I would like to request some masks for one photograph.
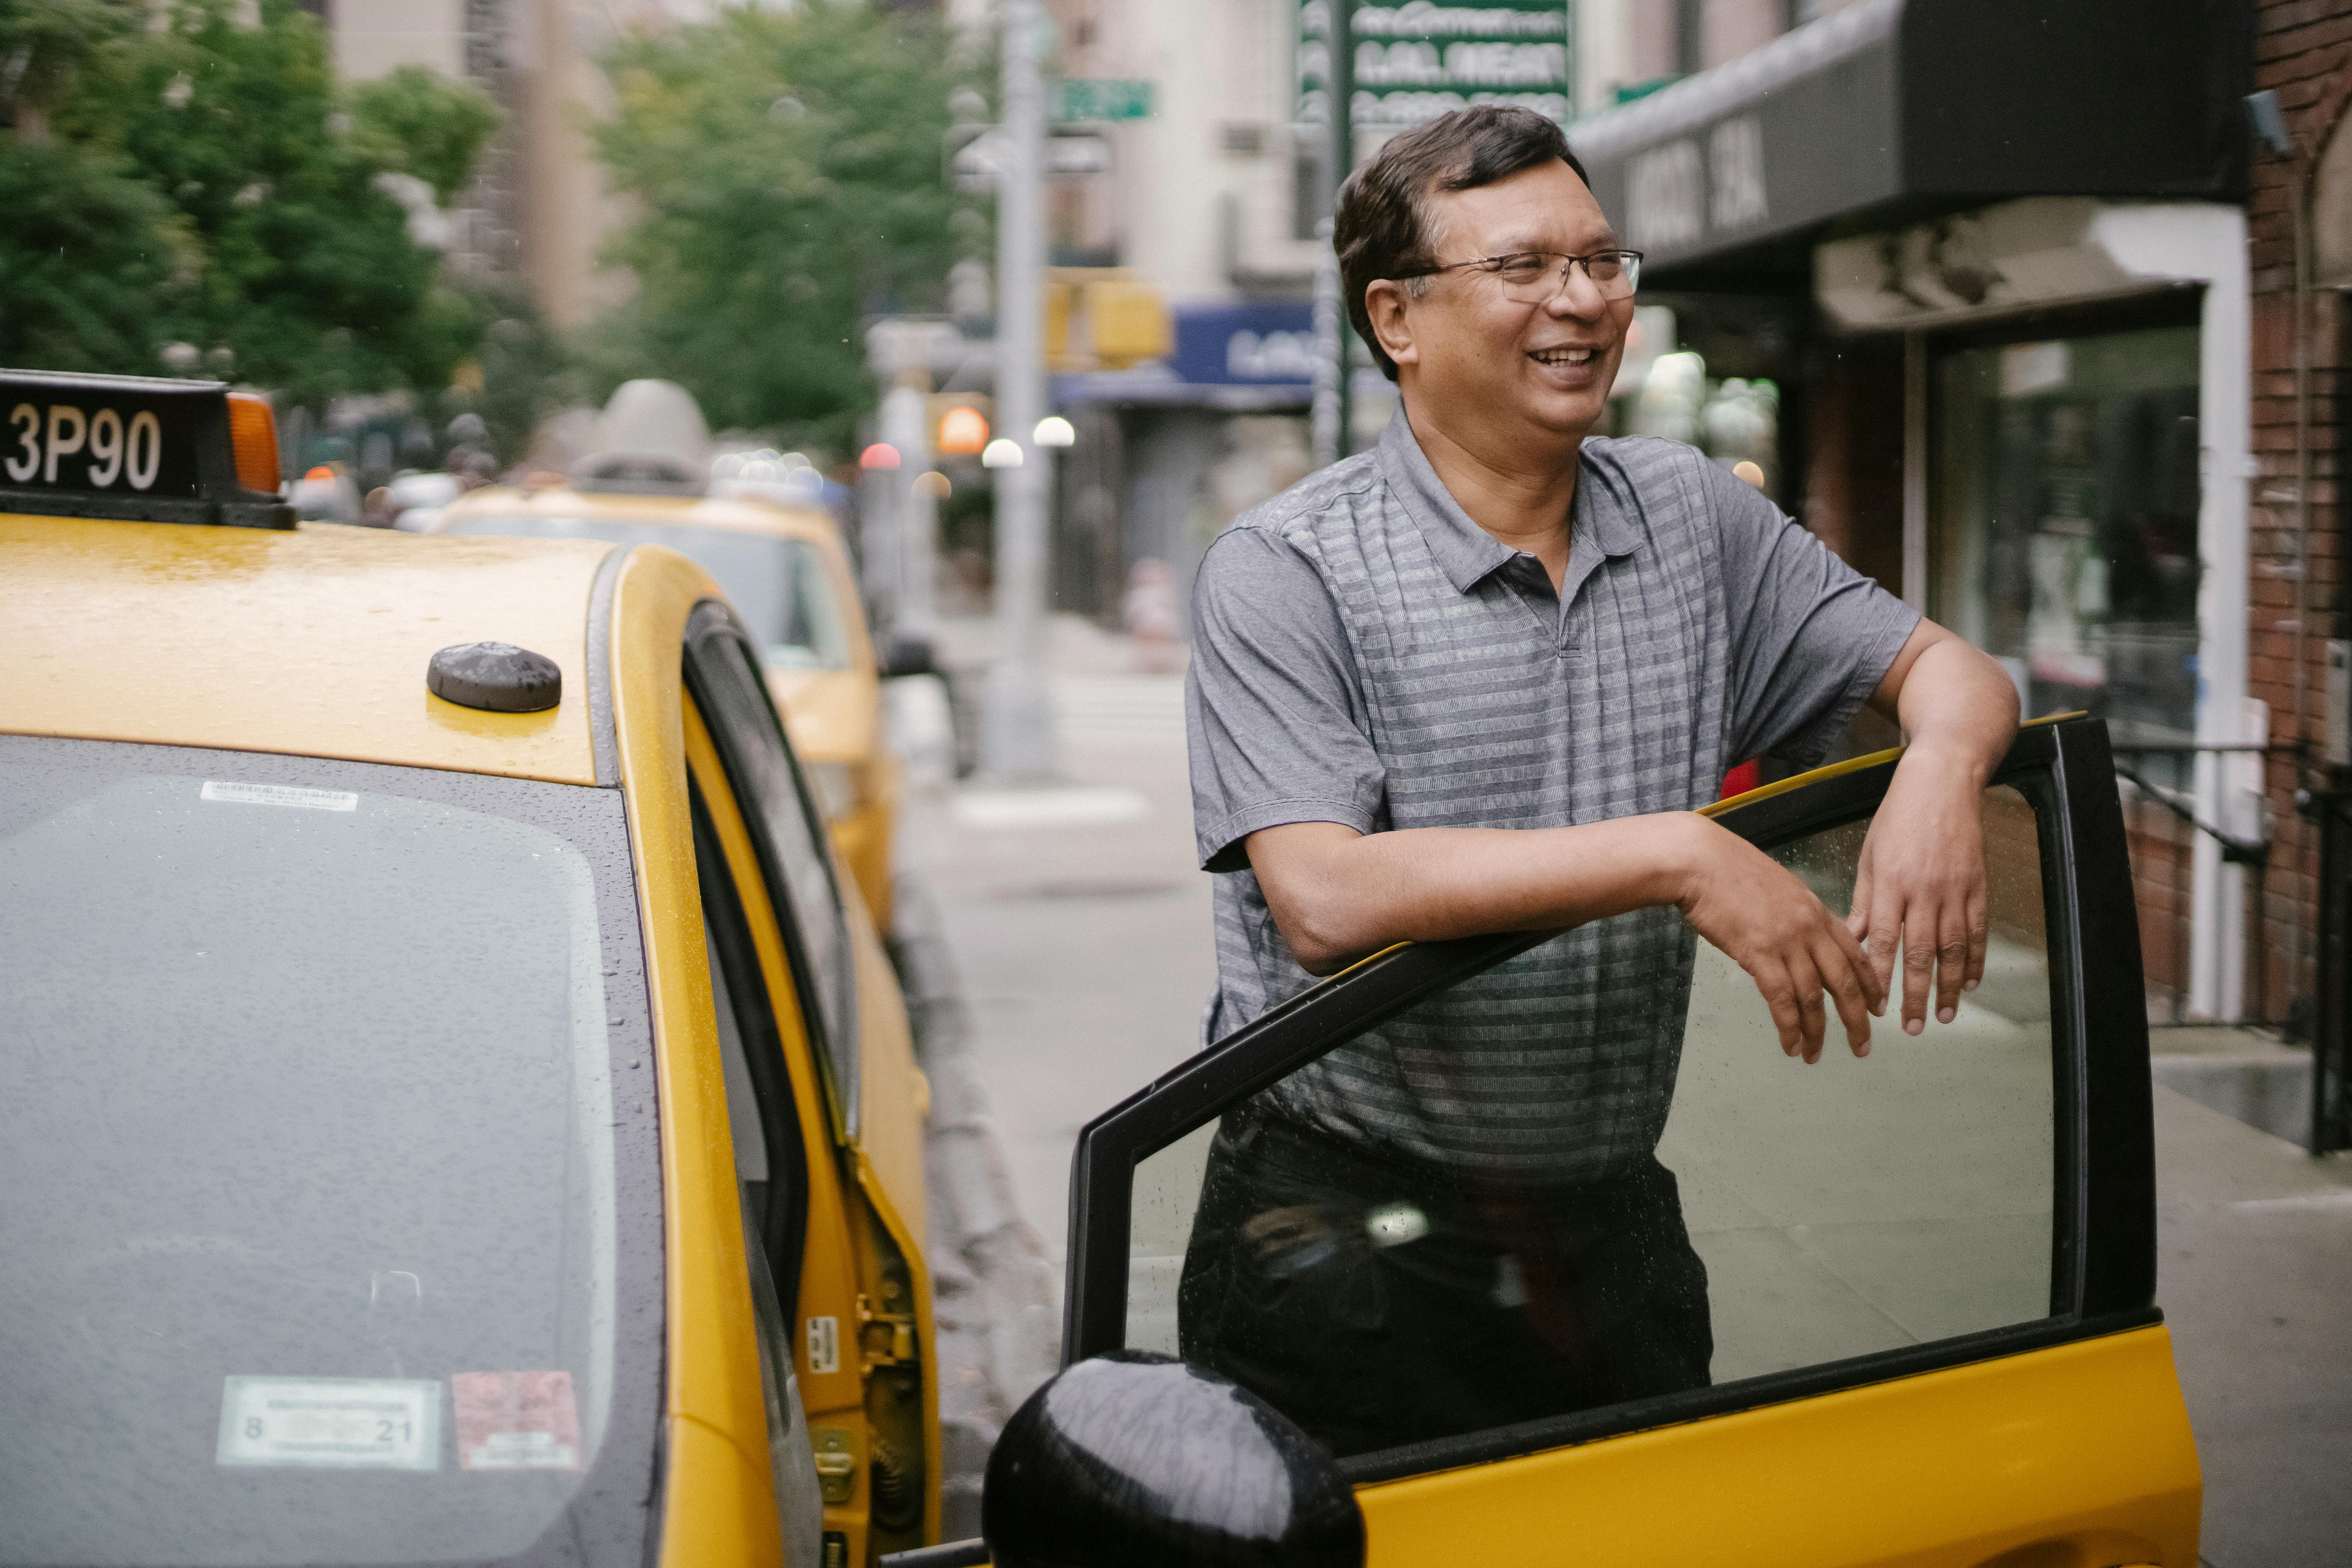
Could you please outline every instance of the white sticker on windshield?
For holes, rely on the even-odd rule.
[[[202,785],[201,797],[205,801],[265,805],[341,812],[354,812],[359,797],[355,793],[235,782],[207,781]]]
[[[216,1463],[225,1467],[363,1468],[431,1471],[441,1468],[440,1384],[437,1381],[340,1378],[289,1378],[232,1375],[226,1378]]]

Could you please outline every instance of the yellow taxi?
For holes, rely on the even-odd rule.
[[[0,1563],[862,1564],[937,1536],[939,1451],[920,1135],[928,1097],[892,972],[828,842],[815,792],[769,694],[778,621],[750,626],[700,564],[646,538],[426,538],[296,521],[281,500],[269,408],[214,384],[0,372]]]
[[[848,559],[833,517],[819,507],[768,499],[701,496],[698,479],[640,457],[617,464],[612,477],[582,477],[570,483],[527,488],[492,487],[468,493],[440,512],[426,532],[586,539],[621,545],[658,542],[703,564],[726,593],[758,647],[768,684],[784,710],[791,737],[839,850],[879,930],[890,930],[890,846],[900,788],[899,766],[884,742],[877,661]]]

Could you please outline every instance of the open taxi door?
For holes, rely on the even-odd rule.
[[[1465,1187],[1457,1212],[1493,1220],[1492,1258],[1446,1243],[1444,1201],[1401,1185],[1393,1202],[1360,1174],[1328,1184],[1361,1201],[1202,1198],[1282,1080],[1548,939],[1534,933],[1402,947],[1372,958],[1255,1020],[1087,1126],[1074,1162],[1065,1354],[1070,1363],[1127,1349],[1202,1359],[1215,1298],[1314,1326],[1331,1352],[1254,1388],[1247,1356],[1219,1366],[1332,1447],[1362,1507],[1372,1565],[1464,1563],[1670,1568],[1707,1562],[1796,1568],[2197,1568],[2201,1478],[2155,1292],[2154,1183],[2145,1001],[2133,888],[2105,725],[2078,717],[2024,727],[1984,800],[1990,888],[1989,973],[1951,1022],[1906,1037],[1889,1017],[1861,1060],[1833,1037],[1814,1066],[1785,1057],[1752,982],[1701,943],[1658,1160],[1704,1273],[1706,1371],[1675,1388],[1610,1399],[1608,1368],[1581,1367],[1600,1398],[1570,1398],[1551,1356],[1591,1362],[1598,1338],[1578,1341],[1578,1281],[1510,1240],[1511,1195]],[[1716,820],[1779,858],[1843,914],[1864,835],[1898,752],[1831,766],[1722,804]],[[1446,1332],[1387,1320],[1414,1279],[1489,1267],[1495,1304],[1526,1313],[1531,1331],[1483,1307]],[[1464,1383],[1452,1403],[1428,1395],[1440,1363]],[[1202,1285],[1208,1255],[1225,1259],[1215,1293]]]

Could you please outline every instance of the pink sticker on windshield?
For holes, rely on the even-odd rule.
[[[456,1373],[451,1380],[460,1466],[467,1469],[580,1469],[579,1427],[571,1375],[568,1371],[523,1371]]]

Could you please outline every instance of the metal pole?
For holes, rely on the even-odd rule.
[[[1336,213],[1339,191],[1354,166],[1352,98],[1354,93],[1352,19],[1356,0],[1328,0],[1328,14],[1324,178],[1325,217],[1317,229],[1323,245],[1316,274],[1315,323],[1318,344],[1318,368],[1312,414],[1312,456],[1319,467],[1350,454],[1352,410],[1350,323],[1331,239],[1331,215]]]
[[[890,518],[895,526],[887,581],[893,612],[890,625],[893,637],[933,643],[937,636],[935,600],[937,577],[936,500],[929,487],[915,482],[931,465],[926,401],[919,387],[903,384],[892,388],[883,398],[878,424],[882,439],[899,453],[899,468],[885,472],[892,501]]]
[[[1034,429],[1045,412],[1042,327],[1044,266],[1043,193],[1045,117],[1039,58],[1045,41],[1045,20],[1039,0],[1004,0],[1002,58],[1002,132],[1005,156],[998,190],[997,437],[1017,445],[1023,461],[995,469],[995,583],[1000,647],[985,689],[981,751],[982,769],[1001,778],[1051,775],[1055,761],[1052,718],[1044,669],[1044,640],[1047,577],[1048,458],[1034,442]]]

